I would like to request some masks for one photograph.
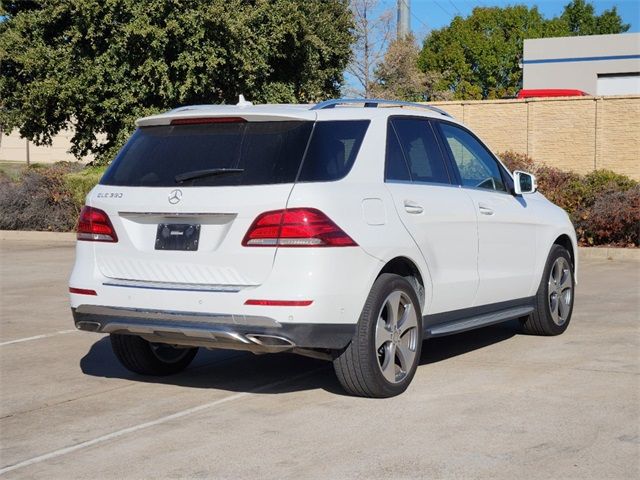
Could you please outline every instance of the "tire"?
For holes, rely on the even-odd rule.
[[[570,322],[573,310],[575,286],[573,268],[570,254],[565,248],[559,245],[553,245],[548,257],[542,278],[535,299],[535,312],[522,320],[522,329],[524,333],[535,335],[552,336],[562,334],[567,328]]]
[[[138,336],[117,334],[111,333],[110,338],[113,352],[123,366],[132,372],[144,375],[163,376],[174,374],[183,370],[191,363],[197,352],[198,348],[176,348],[166,344],[159,344],[151,343]]]
[[[347,348],[333,361],[334,369],[341,384],[347,393],[357,396],[377,398],[392,397],[405,391],[412,380],[420,360],[422,337],[422,320],[420,304],[415,291],[411,284],[404,278],[393,274],[382,274],[375,282],[368,296],[359,319],[354,336]],[[390,315],[395,311],[396,315]]]

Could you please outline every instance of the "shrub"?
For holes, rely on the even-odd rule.
[[[76,221],[77,211],[70,194],[65,184],[65,175],[75,168],[64,164],[47,167],[27,168],[20,175],[17,181],[5,176],[0,177],[0,229],[17,230],[35,230],[68,231],[73,229]]]
[[[582,241],[590,245],[598,245],[607,244],[625,246],[639,246],[640,216],[640,184],[623,191],[610,191],[597,198],[591,207],[586,209],[580,214],[576,224],[576,230]]]
[[[535,174],[537,175],[537,167],[532,158],[526,154],[513,151],[508,151],[498,154],[503,163],[512,171],[516,170],[520,170]]]

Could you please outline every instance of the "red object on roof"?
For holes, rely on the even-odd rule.
[[[574,89],[523,89],[518,93],[517,98],[551,97],[578,96],[588,96],[588,93],[580,90]]]

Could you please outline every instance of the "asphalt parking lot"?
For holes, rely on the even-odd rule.
[[[550,479],[575,478],[640,478],[640,262],[595,260],[582,262],[572,325],[564,336],[547,338],[520,335],[512,323],[424,343],[421,365],[411,387],[403,396],[384,400],[357,399],[343,395],[329,363],[282,354],[257,356],[236,352],[201,350],[190,368],[181,375],[160,379],[135,376],[118,365],[106,337],[74,330],[67,300],[67,279],[73,259],[73,244],[2,241],[0,245],[0,476],[11,478],[505,478]]]

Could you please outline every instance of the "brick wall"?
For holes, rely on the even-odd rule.
[[[572,97],[541,99],[450,102],[432,102],[469,126],[496,152],[511,150],[529,154],[533,159],[563,169],[586,173],[595,169],[607,168],[640,180],[640,96],[590,97]]]
[[[61,132],[53,138],[51,146],[37,146],[30,142],[27,150],[27,141],[21,137],[15,129],[10,135],[0,132],[0,161],[27,162],[27,151],[31,163],[53,163],[59,161],[76,161],[77,159],[67,151],[72,147],[71,140],[73,133],[71,130],[65,130]],[[86,163],[94,158],[91,155],[83,159]]]

